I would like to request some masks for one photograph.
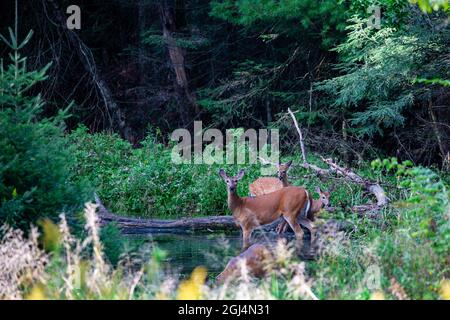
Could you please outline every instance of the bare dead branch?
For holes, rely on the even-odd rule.
[[[307,169],[312,169],[318,174],[322,176],[328,176],[335,173],[341,176],[346,180],[350,182],[358,184],[362,186],[368,191],[372,193],[377,198],[376,208],[380,208],[388,204],[389,200],[383,188],[376,182],[371,181],[363,178],[352,171],[351,169],[342,167],[338,165],[331,159],[326,159],[321,156],[322,161],[328,164],[329,169],[324,169],[319,167],[315,165],[309,164],[306,159],[306,153],[304,145],[303,136],[302,132],[292,111],[288,108],[288,112],[292,119],[297,130],[300,140],[300,146],[302,154],[303,162],[302,166]],[[369,210],[373,210],[375,206],[371,204],[368,208],[367,205],[357,208],[357,210],[366,208]]]
[[[302,136],[302,132],[295,117],[295,116],[292,111],[288,107],[288,112],[291,117],[293,120],[295,126],[300,138],[300,146],[302,154],[303,162],[303,164],[307,164],[306,151],[305,151],[303,135]]]

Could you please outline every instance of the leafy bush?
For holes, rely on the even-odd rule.
[[[16,35],[11,31],[11,38],[9,42],[4,39],[13,51],[11,55],[11,62],[8,67],[0,66],[0,198],[0,221],[23,228],[28,228],[30,223],[34,222],[43,217],[55,218],[59,212],[74,213],[88,198],[88,190],[85,183],[81,180],[74,183],[72,169],[75,165],[75,160],[71,154],[73,150],[64,136],[64,120],[67,116],[66,111],[61,111],[57,116],[50,118],[42,118],[41,113],[44,104],[40,96],[31,95],[28,91],[37,83],[46,79],[45,74],[50,65],[38,71],[28,71],[26,67],[26,59],[20,56],[19,51],[31,37],[31,32],[23,43],[18,43]]]
[[[310,271],[316,280],[314,289],[321,298],[368,298],[378,292],[381,297],[399,299],[436,299],[449,271],[447,260],[450,252],[449,198],[448,187],[436,173],[429,169],[421,167],[413,167],[410,161],[399,163],[396,158],[372,161],[373,170],[377,176],[393,176],[397,178],[394,188],[403,190],[397,194],[390,194],[393,205],[385,209],[375,219],[367,219],[363,217],[353,217],[351,221],[355,229],[351,234],[320,235],[324,248],[316,262],[311,264]],[[377,283],[370,288],[370,281],[375,279]]]
[[[69,139],[76,147],[75,157],[78,161],[76,172],[79,176],[84,176],[95,183],[99,196],[112,211],[122,214],[150,217],[222,214],[226,209],[226,190],[225,185],[218,175],[218,171],[221,165],[191,164],[174,165],[171,161],[171,149],[154,141],[152,137],[147,138],[139,149],[133,149],[131,145],[118,136],[98,133],[94,134],[89,134],[86,127],[82,126],[72,132]],[[239,186],[239,194],[248,195],[248,184],[259,176],[259,164],[248,168],[243,181]],[[234,174],[243,166],[231,165],[222,165],[225,169]]]
[[[156,142],[152,136],[148,136],[140,148],[133,149],[131,145],[117,135],[100,133],[90,134],[85,126],[81,126],[68,136],[75,149],[74,156],[77,160],[78,165],[75,170],[77,176],[84,177],[93,182],[100,197],[113,212],[127,215],[147,217],[168,217],[216,215],[228,212],[227,205],[227,194],[225,185],[218,173],[219,168],[223,167],[229,174],[236,174],[238,170],[244,168],[246,172],[243,179],[238,186],[238,194],[242,196],[248,196],[248,185],[260,176],[261,164],[228,165],[212,164],[173,164],[171,158],[171,148]],[[292,184],[305,186],[312,192],[316,186],[326,187],[316,176],[304,178],[307,171],[299,165],[291,170]],[[338,188],[336,194],[349,192],[342,188]],[[300,159],[299,154],[294,154],[288,159]],[[310,161],[317,162],[316,158],[312,155]]]

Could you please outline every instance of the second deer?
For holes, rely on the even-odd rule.
[[[238,181],[241,180],[244,174],[244,170],[240,170],[236,176],[228,176],[224,170],[220,168],[219,173],[227,185],[228,201],[228,207],[232,212],[234,218],[241,228],[243,233],[243,247],[248,248],[250,237],[254,229],[258,227],[272,222],[282,216],[293,230],[298,241],[302,241],[303,237],[303,231],[297,220],[300,213],[308,202],[308,194],[306,190],[300,187],[289,186],[270,193],[254,197],[240,197],[236,191]]]
[[[277,167],[278,178],[272,177],[263,177],[259,178],[249,185],[250,196],[257,196],[270,193],[277,190],[281,189],[281,188],[289,186],[288,178],[287,173],[292,163],[292,160],[288,162],[283,164],[278,164]]]

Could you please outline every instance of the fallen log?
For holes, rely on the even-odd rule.
[[[234,218],[231,216],[217,216],[199,217],[164,220],[162,219],[152,219],[129,217],[120,216],[112,213],[104,206],[98,195],[95,195],[95,201],[98,207],[98,216],[102,225],[112,222],[116,222],[124,233],[166,233],[201,232],[228,231],[226,232],[239,231],[240,227],[235,222]],[[260,230],[267,232],[275,231],[276,227],[280,221],[278,219],[270,224],[262,226]]]
[[[116,222],[125,233],[147,233],[182,232],[192,231],[201,232],[210,232],[219,230],[224,231],[238,231],[239,229],[231,216],[213,216],[205,218],[200,217],[198,218],[185,218],[174,220],[144,219],[127,217],[98,215],[103,223]]]
[[[357,184],[361,185],[375,196],[377,200],[377,206],[381,207],[385,205],[389,202],[389,198],[386,195],[382,187],[377,183],[363,178],[355,173],[351,169],[341,167],[335,163],[330,159],[326,159],[321,157],[323,161],[329,165],[332,170],[336,172],[336,173],[345,177],[350,181]]]
[[[235,222],[233,216],[215,216],[173,219],[169,220],[126,217],[111,213],[103,204],[98,195],[95,195],[95,201],[97,205],[97,212],[101,225],[103,226],[111,222],[116,222],[122,232],[126,234],[153,233],[175,233],[198,232],[204,232],[208,233],[220,231],[225,232],[236,232],[240,231],[240,227]],[[254,234],[270,232],[275,234],[277,226],[283,218],[279,218],[273,222],[256,229]],[[326,223],[335,223],[338,227],[339,231],[347,231],[353,228],[347,221],[338,221],[330,218]]]

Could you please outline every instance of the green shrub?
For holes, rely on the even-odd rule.
[[[26,59],[19,56],[19,48],[23,47],[30,38],[31,32],[23,43],[17,43],[16,36],[11,32],[11,39],[9,45],[13,51],[9,67],[0,66],[0,221],[23,228],[28,228],[29,224],[43,217],[55,218],[60,212],[75,213],[88,198],[88,189],[83,181],[74,182],[72,170],[75,165],[75,160],[71,154],[73,150],[64,136],[64,119],[67,115],[65,111],[52,118],[41,118],[43,104],[42,97],[29,94],[28,90],[37,83],[46,79],[45,73],[49,66],[37,71],[27,71],[26,66]]]
[[[76,150],[73,154],[77,161],[78,165],[75,171],[78,176],[85,177],[94,182],[100,197],[113,212],[127,215],[151,217],[215,215],[227,212],[226,191],[225,185],[218,175],[219,168],[223,167],[231,174],[235,174],[240,168],[245,167],[246,173],[238,191],[240,195],[248,195],[248,184],[260,175],[260,166],[230,165],[183,164],[179,165],[173,164],[171,158],[171,148],[158,143],[150,136],[142,142],[142,147],[134,150],[131,145],[115,134],[111,135],[101,133],[89,134],[86,127],[82,126],[70,133],[69,138],[72,144],[76,146]]]
[[[148,136],[142,143],[140,148],[133,149],[131,145],[116,134],[96,133],[90,134],[85,126],[80,126],[68,136],[75,149],[74,156],[77,160],[78,165],[75,170],[77,176],[86,178],[95,184],[97,192],[106,205],[115,213],[126,215],[148,217],[172,217],[218,215],[228,212],[227,205],[227,194],[225,185],[218,173],[219,168],[223,167],[230,174],[236,174],[238,170],[244,168],[246,172],[243,179],[238,186],[238,194],[247,197],[249,184],[260,176],[261,164],[222,165],[218,164],[173,164],[171,158],[171,147],[156,142],[152,136]],[[325,183],[321,181],[314,175],[310,175],[302,166],[294,166],[290,172],[290,180],[295,185],[304,186],[312,192],[316,186],[325,188],[333,183],[331,180]],[[359,199],[359,195],[364,198],[360,186],[338,186],[332,196],[332,201],[342,206],[354,205]],[[348,187],[358,196],[353,199],[347,199]],[[320,163],[318,159],[311,155],[309,161],[313,163]],[[300,159],[299,154],[293,154],[287,159]]]

